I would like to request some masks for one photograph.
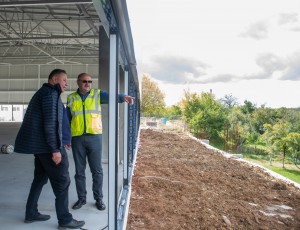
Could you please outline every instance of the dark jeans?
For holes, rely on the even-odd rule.
[[[86,158],[89,164],[92,175],[93,185],[92,189],[93,191],[93,196],[95,200],[104,198],[103,197],[102,187],[103,183],[103,171],[101,162],[102,156],[102,135],[100,134],[94,135],[87,134],[80,136],[72,137],[72,150],[74,158],[75,166],[76,171],[75,176],[76,187],[79,200],[80,199],[86,199],[86,193],[87,195],[86,186],[86,178],[85,174],[86,166]]]
[[[27,200],[25,218],[34,217],[38,212],[38,200],[40,196],[43,187],[47,182],[49,178],[55,197],[55,205],[58,222],[60,224],[66,224],[72,220],[72,216],[69,212],[68,203],[68,191],[70,183],[70,180],[68,168],[69,166],[68,157],[65,149],[63,148],[61,152],[62,158],[62,162],[56,166],[52,159],[52,154],[35,154],[35,162],[34,178],[31,187],[29,195]]]

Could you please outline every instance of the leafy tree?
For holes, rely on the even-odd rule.
[[[292,126],[291,127],[291,132],[296,132],[300,133],[300,112],[295,109],[283,108],[278,108],[280,109],[276,109],[278,116],[279,117],[284,120],[292,124],[294,125]]]
[[[257,108],[251,115],[253,127],[256,133],[263,134],[264,132],[264,124],[269,124],[274,125],[281,118],[279,115],[277,110],[275,109],[268,108],[264,107],[259,107],[261,108]]]
[[[265,143],[268,151],[269,157],[269,164],[272,165],[272,159],[275,153],[275,150],[273,144],[273,126],[270,124],[264,124],[265,133],[261,136],[261,140]]]
[[[186,98],[183,100],[184,108],[183,112],[184,118],[188,125],[191,130],[191,132],[199,137],[203,138],[207,138],[209,139],[213,137],[218,137],[220,132],[223,128],[225,117],[224,108],[221,103],[216,100],[213,94],[209,93],[201,93],[201,95],[193,94],[186,92],[185,94]]]
[[[269,124],[265,124],[264,126],[266,130],[264,134],[262,135],[262,139],[265,141],[266,145],[269,150],[270,161],[270,165],[272,165],[272,159],[274,155],[279,153],[280,152],[284,153],[283,154],[283,166],[284,168],[284,163],[285,157],[287,150],[287,140],[286,138],[288,134],[290,129],[290,125],[287,121],[280,120],[275,124],[273,125]]]
[[[226,107],[231,108],[238,105],[237,98],[235,97],[230,94],[231,95],[225,95],[224,98],[221,99],[222,104]]]
[[[247,121],[246,116],[241,110],[239,107],[235,107],[228,110],[224,127],[224,147],[226,151],[228,148],[236,151],[238,146],[245,142],[249,132],[249,128],[247,125]]]
[[[247,100],[245,100],[244,102],[244,106],[243,104],[242,109],[243,113],[248,114],[250,114],[254,112],[256,108],[255,104],[254,104],[251,102]]]
[[[287,135],[286,140],[287,138],[287,143],[289,150],[289,152],[295,165],[300,169],[299,165],[300,163],[300,133],[295,132],[291,132]]]
[[[177,105],[172,105],[172,106],[167,108],[166,110],[166,114],[167,118],[171,119],[178,118],[182,116],[182,112],[179,106]]]
[[[181,101],[180,104],[183,109],[182,108],[184,118],[187,123],[189,124],[191,121],[191,120],[201,108],[201,106],[199,100],[199,96],[195,93],[191,93],[187,90],[188,91],[184,91],[184,97]]]
[[[144,74],[142,77],[142,94],[141,109],[141,113],[145,116],[163,116],[165,112],[165,104],[164,100],[165,96],[164,94],[159,88],[157,84],[151,80],[149,76]]]
[[[283,137],[276,140],[275,141],[274,143],[277,151],[281,151],[283,155],[282,162],[282,166],[284,169],[285,165],[285,161],[286,155],[288,152],[288,139],[287,135],[289,134],[285,133]]]

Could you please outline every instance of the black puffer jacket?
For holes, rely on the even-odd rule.
[[[63,108],[63,104],[60,97],[61,91],[60,84],[52,85],[46,82],[34,95],[31,100],[28,106],[23,122],[19,131],[16,138],[14,152],[31,154],[50,153],[60,151],[62,144],[62,134]]]

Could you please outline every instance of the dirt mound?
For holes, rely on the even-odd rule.
[[[140,135],[140,144],[132,184],[132,193],[127,226],[127,230],[157,229],[235,229],[279,229],[300,229],[300,189],[272,177],[261,169],[230,158],[226,158],[215,150],[210,150],[195,140],[182,133],[173,133],[147,129],[142,129]]]

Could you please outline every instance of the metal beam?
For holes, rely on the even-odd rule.
[[[102,1],[94,0],[93,1],[93,3],[99,17],[101,22],[101,27],[102,25],[105,31],[107,36],[109,37],[109,23],[106,17],[106,15],[102,6]]]
[[[90,3],[93,1],[91,0],[83,0],[79,1],[69,0],[46,0],[42,1],[29,1],[23,2],[25,1],[19,2],[20,1],[2,2],[0,3],[0,7],[7,7],[24,6],[31,6],[44,5],[42,6],[49,5],[54,5],[54,4],[58,5],[75,4],[83,4]]]
[[[108,172],[109,190],[108,194],[109,194],[108,200],[109,204],[108,213],[108,230],[117,230],[117,200],[118,171],[117,155],[118,143],[117,139],[118,133],[117,129],[118,125],[117,119],[118,121],[117,97],[117,93],[118,83],[117,79],[118,75],[118,59],[117,61],[118,53],[118,37],[116,33],[110,35],[110,52],[109,75],[109,144],[108,151],[109,161]]]
[[[138,79],[136,67],[136,62],[134,48],[132,36],[127,7],[126,1],[115,0],[111,0],[112,5],[116,18],[116,19],[120,33],[121,39],[125,49],[125,53],[128,61],[129,69],[133,77],[133,79],[137,88],[138,88]]]
[[[49,56],[48,55],[32,56],[24,56],[18,55],[20,56],[1,56],[2,59],[38,59],[49,58]],[[58,58],[77,58],[75,59],[82,58],[98,58],[98,56],[97,54],[89,55],[82,55],[78,54],[80,55],[52,55]]]
[[[93,32],[93,34],[98,35],[99,32],[97,27],[95,26],[94,22],[90,21],[92,20],[87,20],[86,19],[86,23],[89,25]],[[89,15],[89,14],[86,9],[85,9],[83,5],[77,5],[78,9],[80,10],[83,15],[83,17],[87,17],[87,19],[88,19]]]
[[[45,15],[49,15],[49,12],[41,10],[45,10],[45,7],[34,7],[34,13],[33,11],[28,9],[28,8],[23,9],[22,13],[32,14]],[[78,20],[80,20],[78,17],[78,13],[66,12],[55,12],[55,15],[64,16],[66,16],[63,18]],[[17,10],[15,9],[17,8],[5,8],[4,6],[2,9],[0,5],[0,13],[1,13],[20,14],[21,12]],[[95,11],[95,14],[90,14],[90,18],[93,19],[100,19]],[[81,21],[82,20],[85,20],[84,17],[81,17]],[[54,10],[56,10],[56,8],[51,8]],[[69,10],[72,11],[72,9]],[[92,13],[94,13],[93,11]]]
[[[62,64],[64,64],[64,62],[63,61],[58,59],[47,52],[39,47],[35,46],[34,44],[30,44],[31,46],[42,52],[46,55],[58,62]]]
[[[124,155],[124,160],[123,171],[124,173],[123,178],[125,187],[127,184],[128,186],[129,177],[128,172],[129,164],[129,160],[128,141],[128,136],[129,130],[128,125],[129,121],[128,116],[128,106],[130,106],[126,103],[125,102],[124,109],[124,128],[123,132],[124,140],[124,147],[123,151]],[[124,85],[124,89],[125,87],[124,93],[127,95],[129,95],[128,91],[129,85],[129,79],[128,72],[127,68],[125,68]]]
[[[58,36],[53,35],[55,36],[47,37],[34,37],[18,38],[0,38],[0,41],[16,41],[33,40],[44,40],[61,39],[91,39],[95,39],[99,37],[95,35],[78,36],[62,36],[56,35]]]

